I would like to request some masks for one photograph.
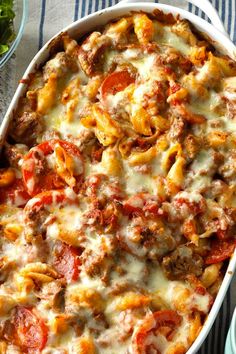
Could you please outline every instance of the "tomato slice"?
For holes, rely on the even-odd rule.
[[[25,155],[22,166],[22,176],[28,193],[33,196],[43,191],[55,189],[60,189],[68,185],[72,188],[76,187],[81,179],[84,171],[84,163],[80,152],[76,145],[66,141],[60,140],[50,140],[44,142],[33,148]],[[61,157],[56,158],[56,155]],[[50,159],[52,155],[54,158]],[[60,153],[58,152],[60,148]]]
[[[224,240],[218,239],[214,239],[211,243],[211,249],[209,254],[205,259],[205,263],[208,264],[213,264],[221,262],[231,257],[233,253],[236,246],[236,239],[230,239]]]
[[[80,248],[70,246],[65,243],[61,242],[57,244],[56,245],[54,251],[54,259],[53,264],[54,268],[58,271],[58,273],[65,277],[68,282],[77,280],[79,276],[81,263],[80,258],[81,252],[82,254],[82,249]]]
[[[25,188],[25,186],[22,179],[21,178],[17,178],[10,186],[0,188],[0,204],[10,204],[15,206],[20,207],[24,206],[30,198],[30,197]]]
[[[126,70],[122,70],[124,71],[116,71],[106,77],[101,86],[101,95],[103,99],[108,94],[110,94],[114,95],[118,92],[123,91],[126,87],[135,82],[135,78]]]
[[[155,339],[152,344],[152,338],[161,334],[166,336],[167,340],[169,340],[171,335],[176,328],[180,325],[182,321],[182,317],[175,311],[171,310],[161,310],[163,311],[158,311],[145,317],[141,324],[133,334],[132,343],[132,349],[133,353],[138,354],[158,353],[160,352],[156,346],[157,342]]]
[[[12,321],[15,328],[16,343],[24,350],[35,352],[39,350],[41,351],[45,346],[47,341],[48,335],[48,331],[47,327],[44,322],[37,313],[36,310],[31,307],[17,306]]]

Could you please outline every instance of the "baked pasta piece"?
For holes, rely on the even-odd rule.
[[[236,124],[235,119],[236,83],[236,64],[231,59],[216,51],[188,22],[161,14],[134,13],[108,24],[102,29],[87,35],[83,41],[77,41],[66,34],[61,36],[61,49],[30,77],[25,96],[21,100],[12,120],[4,147],[0,176],[0,278],[0,353],[5,354],[15,353],[72,354],[184,354],[198,335],[210,310],[222,281],[228,261],[235,249],[236,191]]]

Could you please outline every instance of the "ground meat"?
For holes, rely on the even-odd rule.
[[[236,152],[233,150],[231,150],[227,157],[226,159],[225,157],[225,162],[221,165],[218,171],[225,181],[228,182],[235,181],[236,175]]]
[[[45,175],[49,173],[49,168],[45,157],[40,154],[39,151],[36,150],[32,152],[32,156],[35,162],[34,172],[36,176],[40,176]]]
[[[157,81],[153,81],[148,93],[147,91],[142,98],[142,103],[143,107],[147,110],[150,115],[157,115],[158,113],[166,110],[166,94],[168,87],[167,81],[161,81],[163,82]]]
[[[184,120],[187,124],[201,124],[205,123],[206,119],[203,115],[195,113],[189,109],[185,103],[183,102],[181,103],[176,105],[172,104],[171,111],[172,115],[179,117]]]
[[[25,231],[25,235],[26,239],[28,242],[32,242],[32,240],[35,236],[36,235],[40,235],[45,233],[46,232],[46,228],[45,221],[49,214],[49,210],[48,212],[43,206],[41,208],[29,210],[25,213],[25,224],[26,226]]]
[[[80,151],[87,151],[89,147],[91,149],[92,145],[93,147],[96,140],[95,134],[91,131],[87,130],[89,129],[85,129],[81,131],[79,135],[76,139],[75,142],[78,147],[79,147]]]
[[[1,320],[0,327],[0,336],[1,340],[5,340],[9,342],[13,342],[14,338],[15,329],[14,326],[9,318],[8,319],[4,318],[4,320]],[[19,354],[20,352],[17,347],[9,344],[7,344],[7,352],[4,353],[6,353]]]
[[[226,105],[227,109],[227,117],[230,119],[235,120],[236,114],[236,108],[235,99],[234,101],[232,100],[227,100],[226,103],[227,101]]]
[[[176,248],[176,240],[171,235],[169,230],[165,228],[164,223],[162,226],[154,221],[156,219],[149,220],[146,218],[141,217],[137,217],[132,219],[132,220],[128,226],[125,230],[125,232],[117,233],[117,238],[119,242],[120,247],[127,252],[140,259],[145,258],[154,261],[160,260],[164,255]]]
[[[208,204],[208,208],[207,212],[200,216],[198,220],[199,226],[200,224],[204,233],[207,230],[213,230],[216,234],[219,239],[225,239],[230,238],[235,236],[236,228],[235,219],[236,221],[236,214],[233,208],[221,208],[218,203],[214,202]]]
[[[35,288],[34,292],[37,297],[38,298],[42,300],[46,300],[47,304],[47,306],[51,307],[53,310],[59,312],[64,311],[65,305],[65,301],[64,297],[65,293],[65,285],[64,280],[59,279],[59,280],[52,281],[48,283],[43,284],[39,289]]]
[[[187,58],[182,55],[179,51],[171,47],[166,47],[166,48],[165,52],[160,55],[159,54],[158,60],[161,65],[167,65],[167,68],[171,68],[175,73],[178,76],[189,73],[191,71],[192,65],[191,61]]]
[[[221,197],[222,194],[226,192],[224,191],[227,190],[228,186],[226,183],[219,179],[218,179],[211,181],[211,186],[205,192],[203,196],[205,197],[203,198],[214,199],[220,197]]]
[[[13,138],[15,142],[20,143],[24,143],[31,146],[35,144],[38,136],[42,131],[43,129],[43,122],[41,116],[39,115],[35,112],[24,112],[23,115],[15,117],[12,122],[10,126],[10,130],[9,133],[11,137],[12,138]]]
[[[173,280],[180,280],[185,278],[189,274],[193,274],[197,276],[201,275],[203,271],[203,260],[201,256],[193,253],[192,249],[186,246],[180,246],[169,255],[163,258],[162,265],[163,270],[168,279]]]
[[[223,163],[225,159],[223,154],[217,151],[214,151],[212,154],[212,158],[216,169],[217,168]]]
[[[169,131],[168,136],[171,141],[180,141],[183,139],[185,131],[185,122],[183,118],[179,117],[175,117],[172,119],[172,123]]]
[[[159,258],[162,257],[170,251],[174,249],[176,245],[176,241],[175,240],[171,235],[165,234],[160,235],[156,234],[156,236],[154,233],[153,240],[153,247],[150,247],[151,246],[151,242],[150,244],[148,239],[145,243],[146,248],[148,246],[149,246],[148,258],[153,260],[157,259],[161,259]]]
[[[41,234],[36,235],[28,234],[26,238],[27,243],[24,247],[25,256],[23,262],[25,265],[32,262],[40,262],[47,263],[49,257],[50,251],[48,242],[43,238]]]
[[[85,213],[85,216],[86,224],[94,227],[98,233],[109,233],[113,231],[117,230],[119,222],[119,217],[120,215],[119,210],[116,204],[117,203],[112,202],[108,204],[105,203],[105,207],[104,208],[101,204],[97,209],[96,201],[92,209]]]
[[[194,217],[194,216],[205,213],[206,208],[206,202],[200,193],[196,192],[190,192],[182,191],[177,193],[173,199],[171,203],[165,201],[162,205],[163,212],[167,215],[170,222],[183,221],[187,219],[190,216]]]
[[[18,162],[23,158],[24,154],[28,151],[28,147],[26,145],[22,144],[11,145],[7,143],[4,144],[3,154],[10,166],[17,168],[19,167]]]
[[[192,159],[194,159],[197,154],[200,150],[202,145],[201,139],[191,134],[188,134],[184,140],[184,148],[186,152],[187,156],[187,159],[189,163]]]
[[[70,70],[74,72],[76,72],[78,69],[77,63],[74,59],[64,52],[60,52],[55,55],[55,57],[47,62],[43,69],[43,75],[44,81],[47,81],[49,77],[52,73],[56,74],[58,78],[62,77]]]
[[[117,70],[121,71],[124,70],[128,71],[131,75],[131,76],[135,78],[137,75],[137,68],[130,63],[127,63],[127,62],[122,55],[118,55],[114,57],[108,65],[107,70],[109,72],[113,72]],[[137,55],[138,57],[138,54]]]
[[[108,322],[104,313],[101,313],[94,315],[94,317],[88,321],[87,325],[89,330],[92,332],[95,337],[99,335],[99,334],[105,332],[103,331],[109,327],[109,326]]]
[[[101,251],[103,252],[96,253],[92,250],[86,249],[83,253],[81,257],[81,260],[86,273],[91,277],[99,276],[103,282],[107,283],[109,280],[109,276],[112,269],[113,261],[112,263],[112,258],[106,254],[106,252]]]
[[[1,257],[0,258],[0,284],[4,283],[10,275],[12,270],[14,270],[15,266],[15,265],[14,261],[8,260],[7,257],[3,257],[5,256]]]
[[[91,155],[91,159],[92,163],[102,162],[101,161],[103,152],[105,149],[99,142],[95,142],[97,143],[92,146]]]
[[[118,203],[123,197],[123,192],[116,178],[108,180],[107,176],[103,174],[95,174],[88,177],[85,181],[81,190],[82,193],[87,197],[88,197],[91,203],[96,204],[100,206],[100,208],[105,206],[107,202],[111,200]]]
[[[127,292],[128,291],[135,291],[141,293],[145,291],[139,286],[130,280],[122,280],[117,282],[112,285],[109,291],[109,294],[115,296],[120,295]]]
[[[42,137],[42,141],[47,140],[57,139],[61,139],[61,135],[59,131],[51,129],[52,130],[48,129],[43,133]]]
[[[107,36],[103,35],[99,32],[94,32],[89,36],[88,36],[84,42],[82,44],[80,48],[78,58],[82,69],[88,76],[92,76],[94,74],[98,71],[99,71],[99,64],[101,64],[101,62],[102,54],[107,46],[111,43],[111,39]]]

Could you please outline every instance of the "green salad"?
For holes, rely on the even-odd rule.
[[[13,10],[13,4],[14,0],[0,0],[0,55],[8,51],[9,47],[9,45],[14,38],[15,34],[14,33],[13,24],[13,20],[15,16],[15,14]]]

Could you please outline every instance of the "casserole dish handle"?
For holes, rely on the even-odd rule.
[[[196,0],[184,0],[191,3],[200,9],[208,16],[211,21],[212,25],[228,37],[229,37],[228,33],[227,33],[221,20],[216,10],[210,2],[209,0],[200,0],[202,1]],[[126,3],[145,2],[147,2],[144,0],[122,0],[116,5],[118,6]],[[147,1],[150,2],[155,2],[153,1]]]

